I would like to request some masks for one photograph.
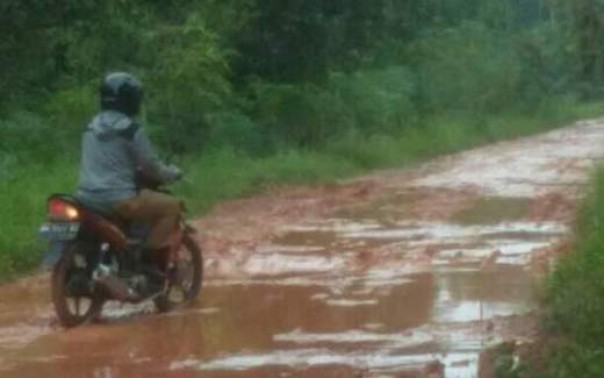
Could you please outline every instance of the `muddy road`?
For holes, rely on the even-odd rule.
[[[112,306],[101,323],[66,331],[58,328],[49,302],[48,277],[40,275],[0,287],[0,377],[188,377],[227,378],[306,377],[326,378],[479,377],[481,351],[504,340],[530,341],[536,326],[538,279],[568,247],[577,199],[584,195],[590,170],[604,155],[604,121],[590,121],[535,137],[497,144],[440,159],[406,170],[383,171],[334,186],[283,188],[255,198],[227,203],[196,224],[201,232],[206,261],[206,278],[200,299],[193,308],[164,315],[153,314],[151,307]]]

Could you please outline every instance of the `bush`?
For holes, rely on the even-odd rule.
[[[434,114],[450,111],[482,114],[502,111],[509,108],[515,101],[519,93],[518,89],[523,79],[521,75],[521,63],[514,47],[514,39],[508,35],[503,35],[479,22],[465,22],[460,27],[452,29],[432,29],[426,37],[419,40],[412,46],[411,50],[420,79],[419,83],[422,97],[428,111]]]
[[[341,103],[346,104],[354,122],[353,127],[357,130],[367,134],[384,134],[396,132],[400,132],[402,128],[417,123],[419,114],[414,101],[416,96],[416,86],[414,74],[407,67],[396,66],[381,70],[358,72],[347,75],[339,73],[331,75],[329,88],[340,101]]]
[[[551,356],[543,373],[537,376],[544,378],[600,377],[604,375],[604,365],[602,361],[604,346],[604,285],[602,278],[604,274],[604,168],[599,168],[591,185],[592,191],[582,205],[576,232],[577,237],[575,252],[558,262],[555,272],[548,280],[547,324],[550,332],[564,337],[565,343],[551,348]]]
[[[206,27],[204,19],[194,12],[184,25],[159,30],[150,36],[147,48],[154,50],[160,49],[163,53],[157,56],[153,66],[143,77],[150,88],[146,102],[150,117],[153,121],[164,125],[158,133],[164,145],[174,152],[200,152],[209,141],[212,114],[223,112],[230,107],[231,88],[226,76],[228,72],[227,53],[218,44],[217,36]]]
[[[604,300],[604,281],[600,278],[604,276],[604,169],[600,169],[597,174],[593,185],[594,189],[589,198],[583,205],[577,232],[578,243],[577,252],[564,259],[558,266],[550,281],[550,323],[558,329],[567,333],[580,344],[604,347]]]
[[[51,123],[37,115],[26,112],[18,112],[6,119],[0,119],[0,166],[3,167],[3,176],[10,175],[12,168],[18,169],[18,165],[25,166],[26,164],[44,161],[50,163],[57,154],[57,146],[61,144],[61,140]]]
[[[352,121],[350,111],[342,100],[326,89],[312,84],[301,85],[257,83],[253,86],[255,98],[255,115],[268,141],[278,149],[285,149],[291,147],[318,147],[326,142],[330,138],[341,133],[342,131],[352,127]]]
[[[35,267],[41,256],[43,245],[37,234],[38,228],[45,218],[45,205],[47,196],[54,192],[69,192],[74,191],[77,173],[77,168],[72,162],[56,161],[52,164],[45,161],[36,163],[20,164],[10,179],[0,179],[0,220],[3,226],[0,230],[0,278],[4,278],[10,275]]]
[[[219,112],[208,115],[206,118],[210,127],[207,144],[209,149],[214,151],[224,149],[235,151],[239,154],[254,156],[265,156],[274,152],[273,145],[257,124],[244,114],[234,110],[231,112]]]
[[[86,126],[93,116],[99,110],[97,86],[99,81],[95,81],[94,84],[83,86],[75,86],[67,88],[57,92],[49,101],[44,108],[48,123],[52,125],[53,131],[62,141],[61,145],[68,146],[79,146],[79,140],[82,133]],[[68,147],[67,151],[72,151],[76,149]]]
[[[260,82],[254,83],[255,116],[268,139],[279,148],[293,147],[316,148],[335,138],[353,132],[361,133],[365,135],[398,133],[406,126],[416,123],[419,116],[412,99],[414,90],[411,72],[403,67],[394,67],[384,70],[353,73],[355,74],[332,73],[326,86],[311,84],[300,85],[288,84],[271,84]]]

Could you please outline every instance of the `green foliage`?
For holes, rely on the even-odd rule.
[[[604,285],[602,278],[604,271],[604,168],[600,167],[596,173],[591,186],[593,190],[582,206],[577,229],[576,251],[560,261],[553,275],[548,282],[548,324],[551,332],[559,333],[568,340],[564,345],[554,348],[546,369],[539,377],[547,378],[584,377],[601,377],[604,373],[604,364],[602,358],[604,351]]]
[[[38,116],[30,113],[15,113],[10,119],[0,119],[0,164],[4,169],[0,172],[0,176],[9,176],[18,165],[23,164],[49,160],[57,153],[56,146],[60,141],[57,135],[51,127],[51,125]]]
[[[352,73],[354,74],[333,73],[325,87],[309,84],[304,85],[259,83],[254,86],[254,95],[256,104],[255,117],[263,129],[268,141],[268,145],[275,145],[281,149],[290,146],[309,148],[323,145],[328,141],[351,132],[360,132],[366,134],[386,134],[400,132],[404,127],[416,122],[419,116],[412,100],[414,89],[411,72],[402,67],[392,67],[384,70]]]
[[[522,64],[514,48],[514,41],[507,36],[502,35],[480,23],[471,22],[463,24],[455,29],[433,30],[430,35],[418,41],[413,47],[414,55],[418,55],[418,63],[422,89],[428,109],[434,113],[451,110],[482,113],[489,112],[498,112],[511,107],[517,100],[520,85],[525,78],[521,76]]]
[[[601,378],[604,371],[604,351],[600,348],[590,348],[577,345],[569,345],[555,350],[548,362],[547,370],[532,376],[542,378],[569,378],[573,377],[590,378]]]
[[[598,73],[577,68],[581,47],[577,21],[587,10],[599,15],[595,0],[581,0],[581,6],[561,0],[555,2],[494,0],[365,1],[185,0],[177,2],[67,1],[60,4],[46,0],[3,2],[0,25],[6,36],[0,43],[0,57],[0,68],[0,89],[11,94],[0,100],[4,108],[23,108],[40,114],[40,103],[44,104],[42,113],[63,130],[76,130],[94,105],[89,100],[101,75],[112,70],[130,70],[142,77],[147,87],[147,119],[156,126],[155,135],[168,150],[183,152],[199,151],[227,146],[243,154],[262,155],[296,146],[312,149],[349,132],[388,134],[444,112],[480,115],[514,108],[530,112],[551,94],[563,94],[583,88],[587,77]],[[75,131],[65,132],[75,144]]]
[[[254,16],[250,21],[249,33],[242,35],[237,41],[237,46],[241,54],[237,57],[236,66],[243,75],[254,75],[281,82],[320,81],[325,80],[331,66],[344,67],[351,69],[359,67],[365,54],[382,34],[384,26],[384,7],[387,1],[345,1],[299,0],[286,2],[279,0],[255,0],[254,5]]]
[[[68,192],[74,187],[77,170],[72,163],[61,161],[51,165],[40,162],[36,164],[20,165],[10,179],[0,179],[0,205],[2,209],[0,216],[3,226],[0,232],[0,277],[4,278],[13,274],[22,272],[37,265],[43,249],[43,245],[37,236],[37,229],[44,220],[46,199],[51,192]]]
[[[46,104],[44,111],[49,119],[45,122],[53,129],[46,133],[56,138],[63,145],[68,146],[70,142],[78,140],[84,128],[89,121],[91,116],[97,109],[97,101],[95,87],[88,85],[67,88],[57,92]]]
[[[166,145],[175,151],[190,151],[201,150],[210,137],[212,125],[208,121],[212,114],[223,111],[228,104],[231,90],[230,85],[226,78],[229,69],[226,59],[226,52],[218,47],[217,36],[205,26],[205,21],[197,14],[192,14],[182,26],[170,27],[153,34],[148,42],[150,50],[161,49],[163,52],[145,77],[150,84],[150,95],[148,99],[149,116],[155,121],[165,125],[164,132],[159,135]]]
[[[551,323],[559,329],[570,334],[575,340],[581,344],[601,347],[604,334],[604,303],[601,299],[604,295],[604,284],[601,278],[604,273],[604,221],[602,214],[604,207],[604,170],[600,169],[597,174],[589,200],[584,204],[578,228],[578,241],[577,252],[565,259],[559,266],[550,282],[551,306]]]
[[[417,93],[416,82],[413,72],[403,66],[393,66],[386,69],[370,71],[358,72],[349,75],[339,74],[333,74],[328,85],[335,97],[339,99],[350,113],[349,118],[354,121],[351,125],[354,130],[361,131],[368,134],[384,134],[400,132],[403,128],[418,122],[420,115],[415,102]],[[343,129],[349,130],[350,126]]]
[[[258,119],[263,128],[264,134],[271,145],[281,149],[292,146],[309,148],[324,143],[327,138],[341,131],[349,120],[347,116],[345,106],[340,99],[336,98],[329,92],[313,84],[302,85],[280,84],[268,84],[260,83],[254,87],[257,104],[256,110]]]
[[[230,151],[236,151],[240,154],[254,156],[265,156],[274,152],[273,146],[263,131],[259,128],[258,124],[254,122],[247,116],[239,112],[233,111],[224,111],[210,114],[205,118],[210,126],[211,125],[210,133],[206,144],[209,150],[216,151],[224,148]]]
[[[604,3],[599,0],[549,0],[555,13],[553,21],[559,29],[564,32],[563,40],[566,44],[566,50],[570,59],[570,68],[575,75],[576,83],[576,89],[583,95],[588,97],[601,96],[604,82]]]

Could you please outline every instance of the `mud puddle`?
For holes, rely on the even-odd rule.
[[[2,363],[7,375],[19,377],[42,373],[45,377],[78,375],[78,366],[87,376],[102,377],[142,376],[267,377],[311,376],[316,377],[379,377],[424,376],[475,377],[480,352],[486,345],[500,340],[493,323],[500,317],[528,313],[535,308],[532,276],[521,264],[511,261],[547,244],[566,230],[558,224],[534,224],[521,219],[507,223],[423,222],[387,215],[388,221],[360,217],[360,210],[355,219],[333,218],[282,227],[272,242],[258,245],[254,254],[236,268],[227,262],[209,262],[209,276],[199,307],[161,316],[147,314],[147,309],[117,308],[109,312],[106,323],[68,331],[40,333],[37,339],[28,339]],[[399,206],[397,199],[389,205],[395,214]],[[22,324],[14,329],[25,331]],[[501,252],[492,260],[496,250]]]
[[[199,223],[206,237],[206,279],[200,301],[193,308],[164,315],[155,314],[150,306],[109,308],[102,323],[67,331],[57,328],[48,299],[47,277],[36,277],[0,288],[4,303],[0,305],[0,376],[15,377],[240,377],[365,377],[428,377],[477,378],[482,350],[505,340],[530,340],[537,308],[535,263],[554,260],[556,250],[570,235],[576,197],[580,196],[591,165],[603,155],[604,125],[592,122],[529,139],[495,145],[436,161],[412,171],[380,173],[333,188],[294,192],[230,203]]]
[[[356,208],[353,219],[341,218],[342,212],[336,218],[282,227],[281,233],[274,241],[280,243],[262,247],[239,268],[246,279],[238,282],[228,279],[214,281],[215,286],[240,285],[248,289],[263,287],[273,291],[275,306],[262,302],[261,307],[267,310],[271,325],[267,347],[256,350],[240,350],[215,359],[186,359],[176,366],[204,371],[204,376],[218,377],[228,371],[247,372],[248,376],[262,376],[270,365],[283,376],[337,376],[384,377],[419,376],[476,377],[479,355],[483,348],[503,339],[496,330],[496,320],[507,316],[530,314],[536,307],[534,278],[525,265],[534,250],[548,247],[567,232],[566,226],[554,222],[538,223],[522,218],[514,219],[505,205],[503,214],[493,213],[492,220],[480,215],[481,223],[469,222],[472,205],[464,211],[464,221],[456,221],[455,211],[449,220],[417,221],[400,214],[400,196],[390,202],[383,200],[380,212],[368,205],[366,211]],[[286,315],[283,323],[270,313]],[[251,298],[271,298],[271,294],[255,295]],[[503,204],[504,198],[492,199]],[[508,221],[499,222],[503,215]]]

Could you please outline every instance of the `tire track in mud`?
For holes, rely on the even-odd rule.
[[[538,136],[497,144],[434,160],[410,169],[383,171],[332,186],[279,188],[261,196],[224,204],[196,224],[202,232],[206,259],[206,280],[200,301],[193,308],[164,315],[153,314],[149,306],[110,308],[102,323],[63,332],[55,324],[47,293],[48,276],[37,276],[0,287],[0,375],[14,377],[42,376],[49,377],[286,377],[478,377],[481,352],[502,341],[530,342],[536,330],[537,313],[536,282],[568,243],[577,200],[583,194],[591,167],[604,157],[604,122],[588,121]]]

